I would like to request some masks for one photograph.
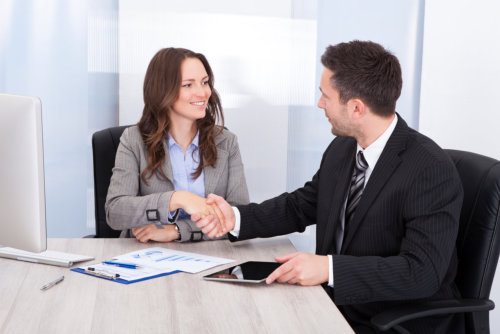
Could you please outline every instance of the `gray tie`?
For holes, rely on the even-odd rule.
[[[358,205],[364,188],[365,178],[365,173],[368,167],[368,164],[365,159],[363,155],[362,151],[359,151],[356,157],[356,162],[354,171],[352,176],[350,188],[347,202],[346,206],[345,217],[345,228],[344,237],[346,234],[347,228],[353,217],[355,212],[355,210]]]

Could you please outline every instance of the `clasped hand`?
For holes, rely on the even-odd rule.
[[[204,198],[187,191],[175,191],[171,197],[169,210],[172,212],[178,209],[182,209],[189,214],[196,214],[195,218],[200,219],[209,217],[214,224],[210,230],[214,232],[209,237],[218,237],[226,233],[225,226],[221,223],[223,220],[223,215],[215,203],[210,203]],[[178,234],[172,225],[166,225],[151,224],[132,229],[132,232],[136,238],[141,242],[155,241],[162,242],[169,242],[178,238]]]
[[[269,275],[265,283],[270,284],[276,281],[283,283],[296,284],[308,286],[321,284],[328,281],[329,277],[329,265],[327,256],[318,255],[301,252],[289,254],[274,258],[278,262],[283,264]],[[204,216],[198,213],[192,215],[191,219],[196,222],[197,226],[207,235],[212,238],[217,237],[225,233],[234,229],[236,218],[232,207],[221,197],[216,195],[211,194],[207,197],[206,204],[211,207],[215,206],[217,215],[209,214]]]
[[[225,199],[220,196],[212,194],[209,194],[206,200],[206,204],[208,207],[213,209],[213,213],[205,214],[202,212],[197,212],[192,214],[191,218],[202,231],[206,235],[211,238],[219,237],[228,232],[233,230],[235,226],[235,215],[233,209]]]

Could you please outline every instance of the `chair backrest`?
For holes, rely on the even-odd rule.
[[[95,215],[96,233],[95,238],[108,238],[119,237],[120,231],[113,230],[108,225],[106,221],[105,205],[106,197],[115,161],[116,152],[123,132],[128,126],[119,126],[102,130],[94,133],[92,137],[93,162],[94,184]]]
[[[454,150],[445,150],[453,160],[455,164],[463,184],[464,194],[457,245],[457,250],[459,262],[456,282],[463,298],[489,298],[491,288],[500,252],[499,216],[500,202],[500,161],[474,153]]]

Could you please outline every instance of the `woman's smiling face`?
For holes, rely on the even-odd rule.
[[[182,79],[178,97],[173,106],[173,110],[171,110],[170,117],[178,117],[193,120],[204,118],[208,101],[211,95],[211,90],[209,84],[209,78],[206,69],[200,60],[196,58],[186,58],[181,65],[181,73]]]

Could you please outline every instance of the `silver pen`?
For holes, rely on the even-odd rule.
[[[43,291],[44,291],[61,282],[64,280],[64,276],[61,276],[56,279],[44,285],[39,289]]]

